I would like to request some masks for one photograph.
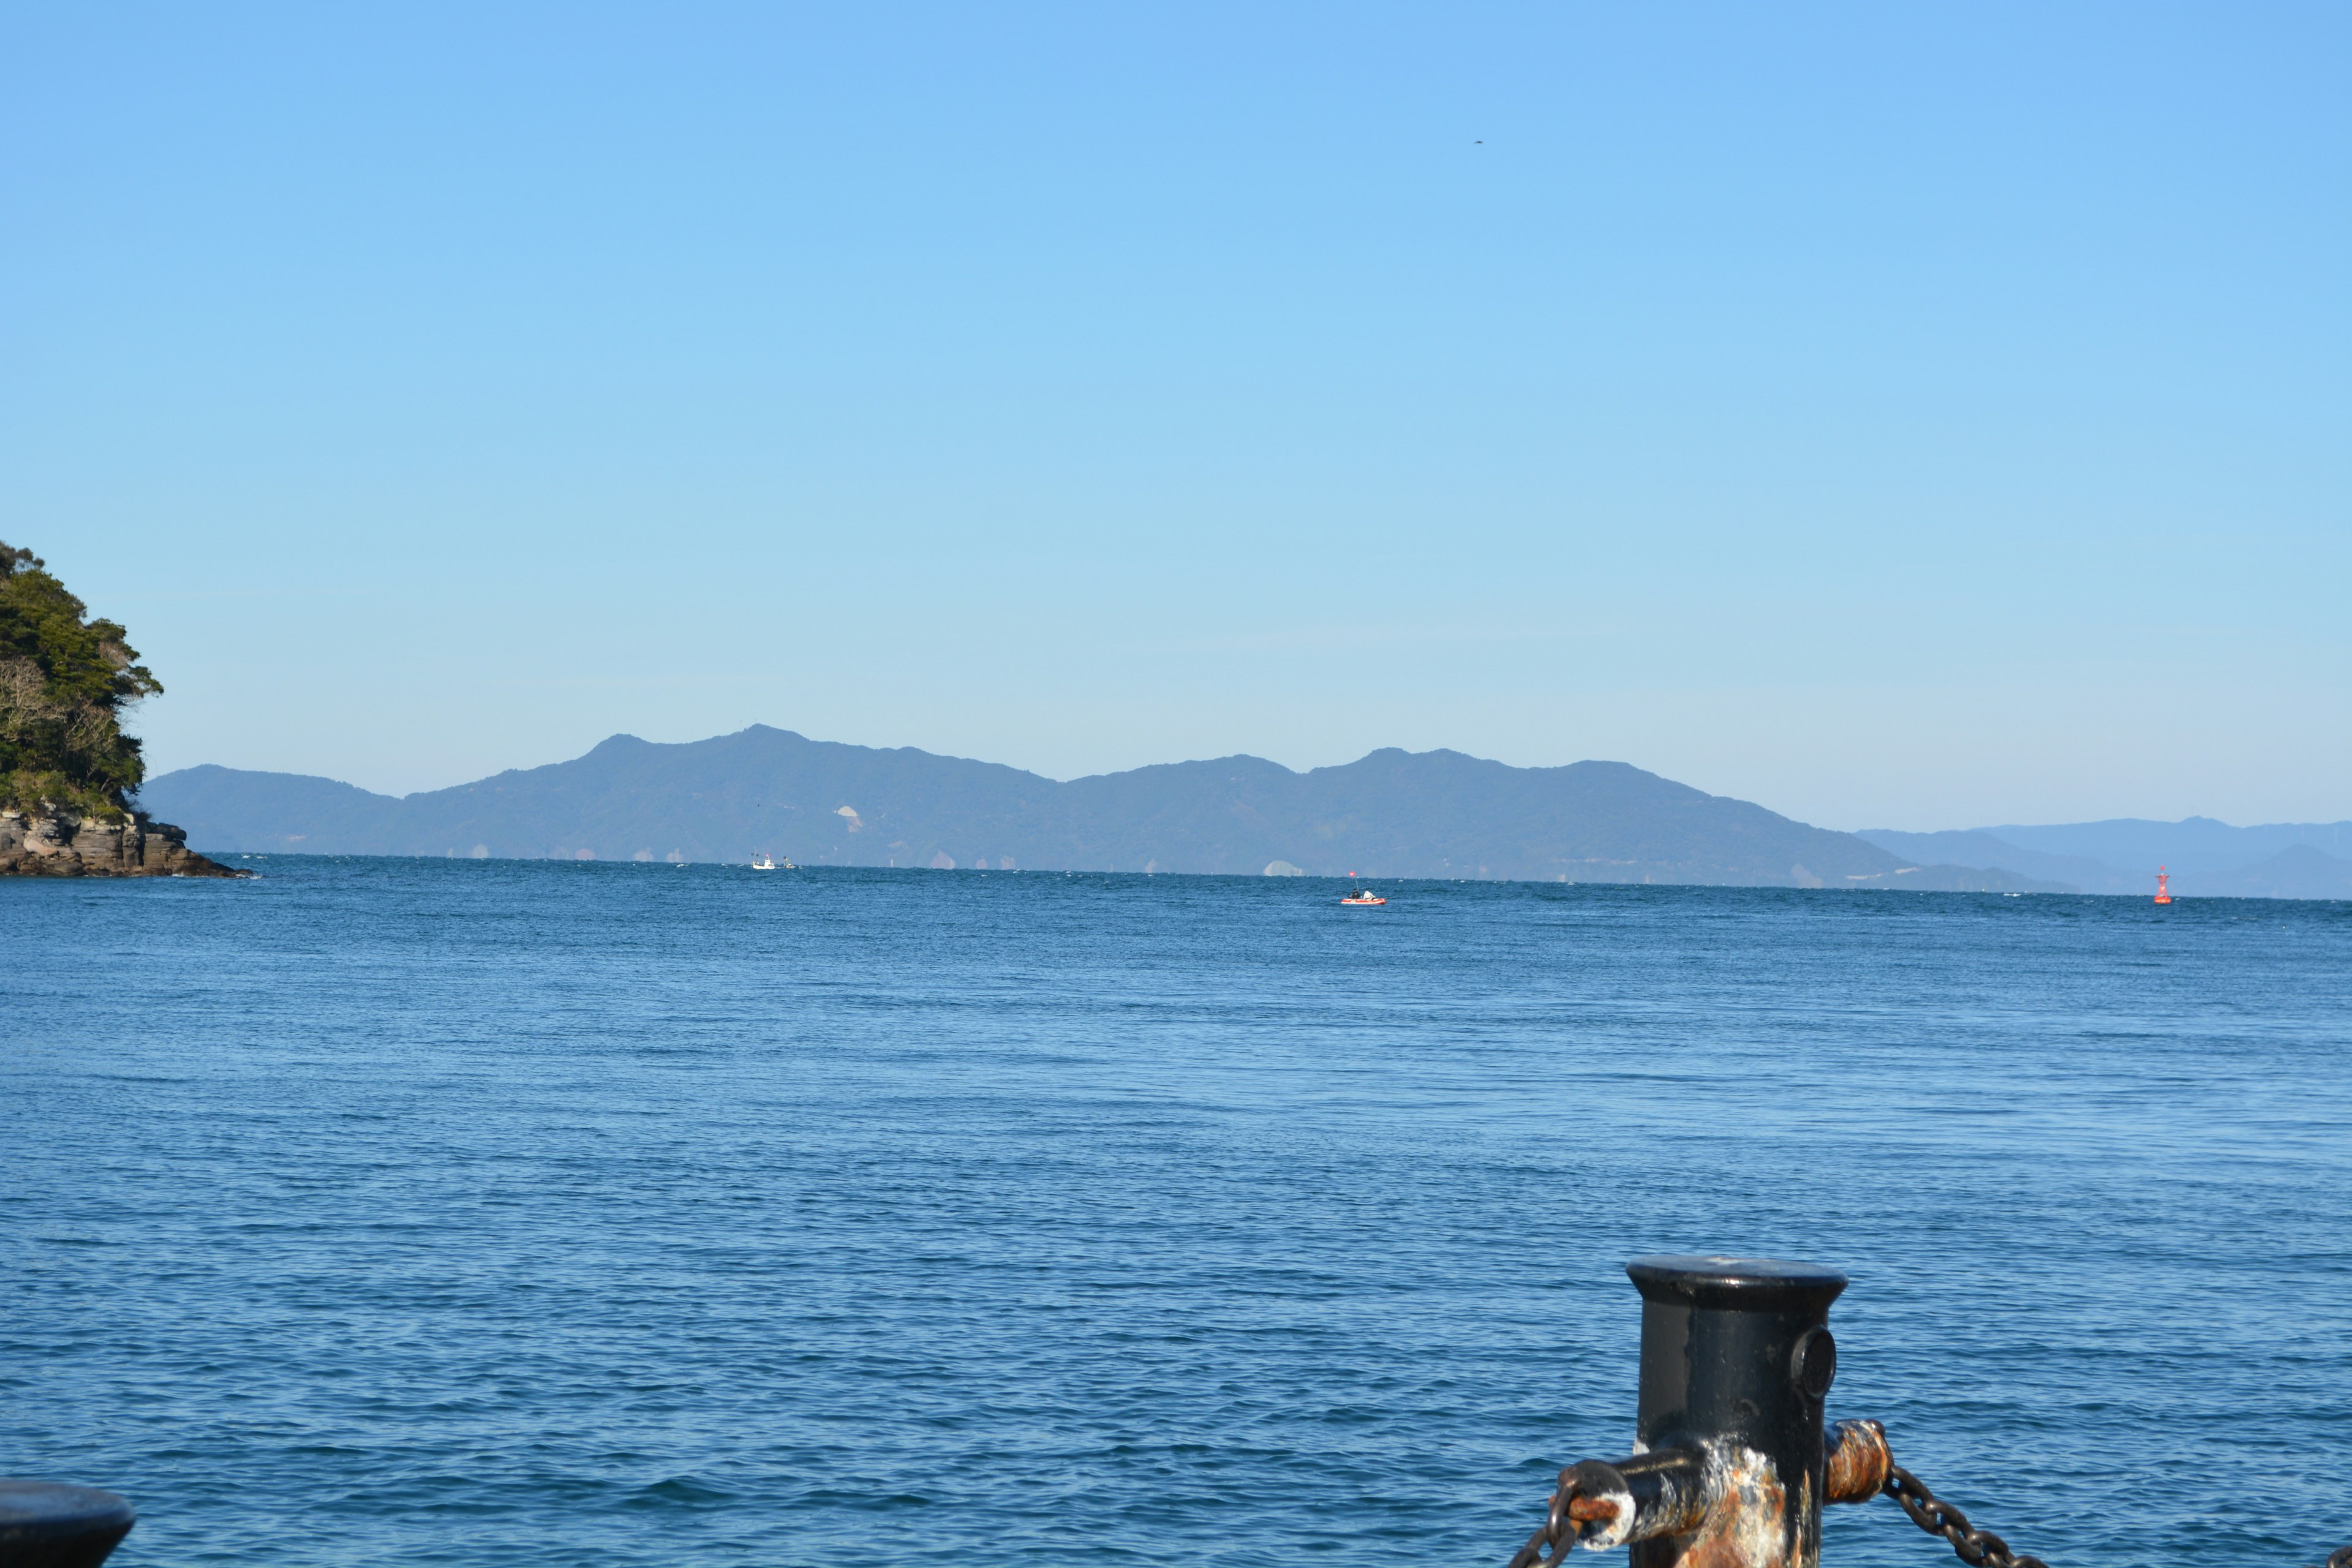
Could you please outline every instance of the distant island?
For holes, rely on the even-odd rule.
[[[1523,769],[1449,752],[1377,751],[1355,763],[1299,773],[1249,755],[1163,765],[1061,783],[1011,767],[921,752],[838,744],[759,725],[729,736],[675,745],[615,735],[575,760],[396,799],[323,778],[202,766],[159,776],[140,798],[187,825],[193,840],[211,851],[733,862],[764,851],[808,865],[1383,877],[1939,890],[2074,891],[2072,885],[2000,869],[1916,862],[1852,835],[1803,825],[1748,802],[1710,795],[1619,762]]]
[[[120,728],[126,709],[163,688],[129,645],[124,626],[94,617],[31,551],[0,542],[0,876],[243,876],[186,848],[183,832],[131,808],[130,797],[142,784],[144,766],[139,742]]]
[[[925,752],[827,742],[759,724],[734,734],[675,745],[615,735],[576,759],[400,798],[324,778],[202,765],[155,777],[140,799],[187,825],[193,841],[215,853],[299,853],[693,862],[746,860],[763,851],[807,865],[1386,877],[2015,892],[2152,892],[2154,866],[2168,862],[2183,893],[2352,899],[2352,823],[2236,827],[2198,817],[2176,824],[2127,821],[1934,834],[1821,829],[1613,761],[1525,769],[1449,752],[1377,751],[1352,763],[1299,773],[1250,755],[1162,765],[1061,783],[1008,766]]]
[[[2119,819],[2067,825],[2012,826],[1928,834],[1867,829],[1857,836],[1895,853],[2070,881],[2091,892],[2147,894],[2159,864],[2170,870],[2174,892],[2192,896],[2352,900],[2352,822],[2238,826],[2194,816],[2178,822]]]

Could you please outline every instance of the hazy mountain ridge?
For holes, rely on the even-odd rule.
[[[1598,762],[1528,770],[1447,752],[1377,751],[1355,763],[1300,773],[1250,756],[1166,764],[1062,783],[995,763],[814,741],[761,725],[730,735],[676,745],[615,735],[580,758],[395,799],[318,778],[199,766],[150,781],[141,803],[188,828],[192,841],[216,851],[733,860],[764,850],[807,864],[943,865],[1257,874],[1279,860],[1315,873],[1623,882],[2065,890],[2009,870],[1917,866],[1853,836],[1800,824],[1748,802],[1715,796],[1623,763]]]
[[[1864,829],[1855,836],[1895,854],[2071,882],[2090,892],[2152,894],[2159,866],[2171,872],[2171,890],[2179,895],[2352,899],[2352,822],[2236,826],[2195,816],[2175,823],[2125,818],[2071,825],[2013,826],[1922,834],[1883,829]]]

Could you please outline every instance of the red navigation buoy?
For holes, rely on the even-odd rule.
[[[2164,868],[2160,866],[2158,876],[2158,888],[2154,899],[2155,904],[2167,905],[2173,901],[2168,892],[2168,876]]]

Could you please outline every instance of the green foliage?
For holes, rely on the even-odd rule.
[[[47,801],[106,817],[120,816],[145,774],[139,742],[120,730],[120,717],[130,705],[163,689],[125,641],[125,628],[112,621],[86,619],[86,607],[30,551],[0,543],[0,804],[23,807]]]

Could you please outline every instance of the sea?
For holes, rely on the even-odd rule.
[[[2352,1535],[2352,903],[1394,881],[1383,909],[1342,909],[1333,879],[268,857],[250,881],[0,881],[0,1473],[108,1487],[141,1513],[115,1564],[1496,1564],[1533,1531],[1561,1465],[1632,1451],[1640,1305],[1622,1266],[1643,1253],[1731,1252],[1801,1259],[1845,1271],[1830,1416],[1884,1420],[1897,1459],[1983,1526],[2060,1568],[2186,1562],[2305,1568]],[[1917,1568],[1955,1560],[1885,1500],[1829,1510],[1824,1563]]]

